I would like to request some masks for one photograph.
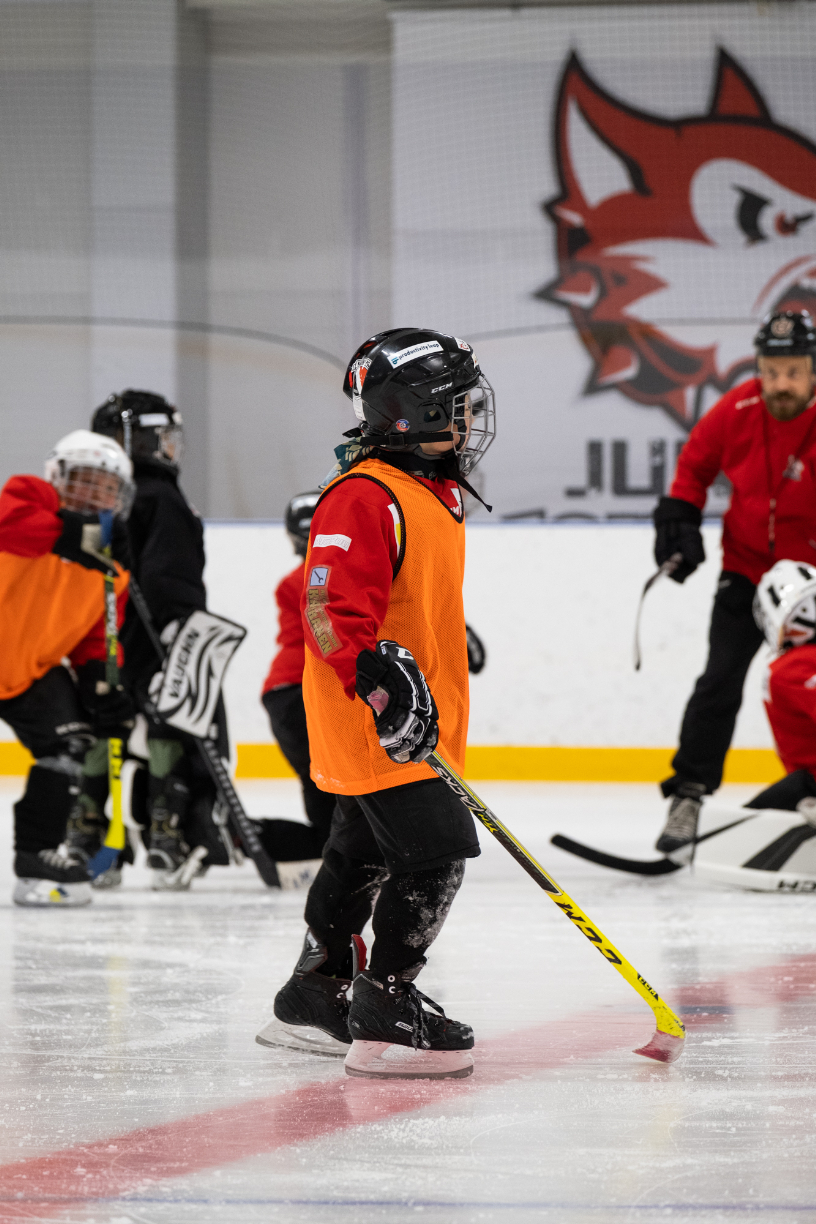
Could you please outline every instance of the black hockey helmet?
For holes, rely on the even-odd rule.
[[[128,389],[119,394],[112,394],[93,414],[91,428],[94,432],[115,438],[134,461],[151,461],[174,471],[178,471],[181,459],[183,440],[182,414],[161,395],[152,392]]]
[[[317,503],[321,495],[319,491],[310,491],[294,496],[288,505],[285,514],[285,528],[297,555],[305,557],[307,552],[311,523]]]
[[[809,312],[790,310],[772,313],[766,317],[753,340],[758,356],[809,356],[816,359],[816,326]]]
[[[493,389],[482,374],[471,345],[464,340],[430,329],[398,328],[376,334],[359,347],[349,363],[342,388],[351,400],[366,443],[389,449],[416,451],[422,443],[454,441],[462,477],[472,471],[495,437],[495,406]]]

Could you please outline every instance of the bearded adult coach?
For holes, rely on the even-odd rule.
[[[667,855],[693,845],[702,798],[720,786],[726,753],[730,745],[748,668],[763,639],[751,613],[755,588],[762,574],[781,558],[816,563],[816,381],[814,374],[816,327],[807,311],[785,311],[769,316],[754,339],[759,375],[730,390],[694,427],[680,456],[670,495],[661,498],[653,514],[656,530],[655,557],[659,566],[679,553],[682,559],[670,577],[681,584],[706,559],[700,527],[708,488],[722,470],[733,486],[730,506],[724,517],[722,536],[723,565],[713,606],[707,663],[685,710],[678,750],[672,762],[675,774],[660,785],[664,795],[671,798],[666,825],[655,847]]]

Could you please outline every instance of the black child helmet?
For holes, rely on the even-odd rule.
[[[119,394],[112,394],[93,414],[91,428],[94,432],[116,439],[133,461],[149,461],[174,471],[179,470],[183,444],[183,430],[181,414],[159,394],[146,391],[128,389]]]
[[[798,356],[809,355],[812,359],[816,359],[816,327],[810,314],[806,311],[787,310],[770,314],[764,320],[754,339],[754,344],[758,356]]]
[[[465,476],[475,467],[495,437],[495,401],[492,387],[483,376],[471,345],[464,340],[429,329],[399,328],[376,334],[358,348],[347,367],[343,389],[352,402],[365,442],[387,449],[417,451],[422,443],[454,441],[461,476]]]
[[[285,514],[285,528],[297,555],[305,557],[307,552],[311,523],[317,503],[321,495],[319,491],[310,491],[294,496],[287,506]]]

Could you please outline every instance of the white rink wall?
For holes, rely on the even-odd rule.
[[[704,529],[708,562],[682,586],[663,579],[648,594],[642,620],[643,668],[636,675],[632,661],[633,626],[640,589],[653,569],[651,526],[640,524],[471,524],[468,528],[468,554],[465,593],[466,616],[487,645],[488,663],[482,675],[472,678],[470,744],[667,747],[675,742],[684,705],[705,659],[708,618],[720,561],[718,524]],[[211,609],[242,622],[251,631],[235,658],[227,682],[227,701],[234,742],[263,742],[272,739],[258,695],[274,650],[276,622],[272,592],[277,582],[296,562],[282,527],[276,524],[209,523],[207,527],[207,579]],[[753,664],[734,742],[739,747],[773,747],[760,698],[764,648]]]
[[[682,586],[662,579],[647,596],[642,622],[643,668],[635,674],[632,661],[633,629],[639,591],[653,569],[651,526],[636,524],[470,524],[465,599],[467,618],[487,645],[488,663],[482,674],[471,679],[471,745],[521,745],[671,747],[675,742],[684,705],[705,658],[708,617],[720,563],[718,526],[704,527],[708,562]],[[207,581],[210,608],[249,627],[248,637],[236,655],[227,678],[226,695],[233,743],[272,742],[259,694],[275,648],[277,628],[273,591],[279,579],[297,563],[280,523],[207,523]],[[751,667],[734,743],[739,747],[773,747],[760,697],[764,648]],[[7,725],[0,723],[0,739],[14,739]]]

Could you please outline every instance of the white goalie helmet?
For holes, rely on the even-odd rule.
[[[762,576],[757,587],[753,607],[755,621],[773,650],[778,651],[785,646],[799,646],[816,639],[816,568],[806,563],[782,559]]]
[[[122,448],[114,439],[85,430],[75,430],[59,440],[46,458],[44,474],[47,481],[54,486],[67,509],[89,513],[107,510],[124,517],[129,511],[134,495],[132,463]]]

